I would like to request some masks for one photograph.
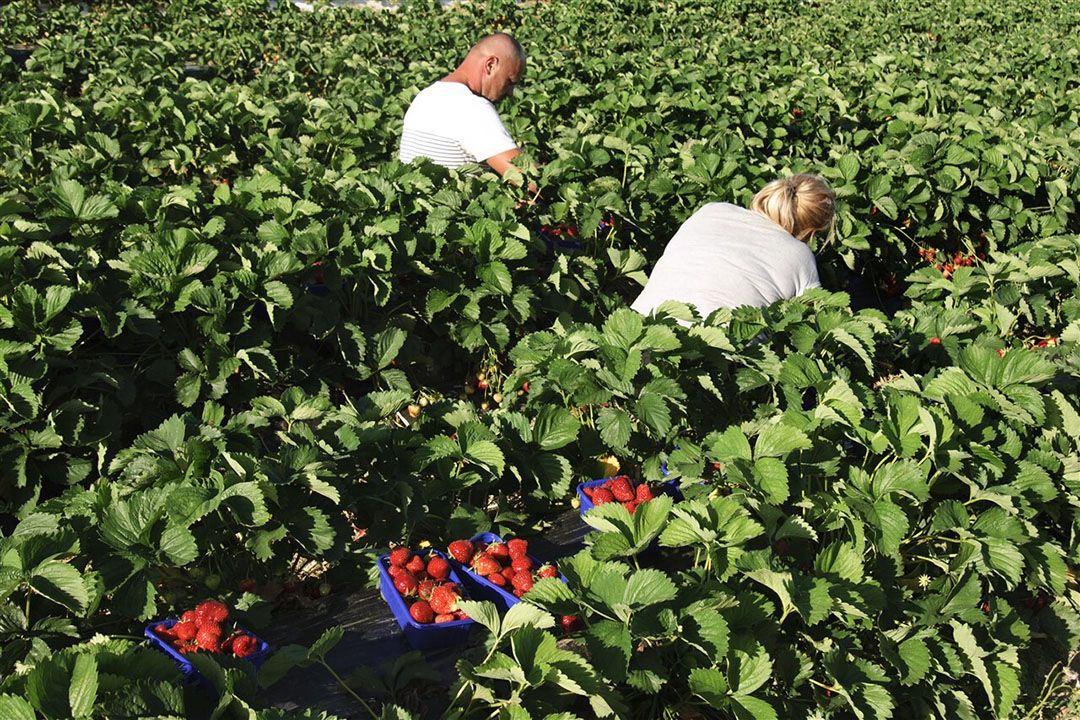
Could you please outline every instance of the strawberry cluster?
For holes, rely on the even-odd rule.
[[[458,585],[449,579],[451,569],[448,561],[433,553],[427,561],[407,547],[400,546],[393,549],[389,554],[387,571],[393,580],[395,588],[409,603],[409,613],[413,620],[420,624],[439,624],[468,618],[456,605],[464,595]]]
[[[596,505],[617,502],[621,503],[632,514],[640,504],[653,499],[654,495],[647,484],[641,483],[635,487],[628,476],[621,475],[616,477],[607,479],[603,484],[593,487],[587,487],[583,489],[584,494]]]
[[[524,539],[511,539],[505,542],[486,543],[481,541],[457,540],[449,544],[448,552],[457,562],[469,567],[471,571],[520,598],[532,588],[535,581],[540,578],[557,577],[558,573],[556,567],[550,563],[537,567],[535,562],[527,555],[528,543]]]
[[[966,255],[960,252],[954,253],[951,257],[942,250],[940,258],[936,250],[929,248],[927,249],[919,249],[918,255],[929,263],[946,278],[950,278],[956,268],[973,266],[977,260],[985,260],[985,255],[981,252],[974,255]]]
[[[182,614],[179,621],[169,627],[163,623],[155,626],[152,631],[160,638],[182,654],[192,653],[201,651],[230,654],[236,657],[245,658],[255,653],[259,647],[259,642],[254,636],[234,628],[226,635],[225,624],[229,616],[229,608],[224,604],[215,600],[207,600]]]

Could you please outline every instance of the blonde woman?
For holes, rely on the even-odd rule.
[[[694,305],[703,318],[720,307],[765,306],[782,299],[790,299],[820,285],[814,256],[806,243],[817,233],[831,233],[835,222],[835,195],[825,180],[817,175],[800,174],[770,182],[754,196],[749,210],[727,203],[711,203],[704,206],[683,223],[665,249],[646,285],[631,307],[639,313],[648,314],[665,301],[674,300]]]

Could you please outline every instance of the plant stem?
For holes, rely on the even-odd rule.
[[[369,705],[358,694],[353,691],[325,660],[318,661],[333,677],[338,684],[363,707],[371,717],[376,719],[380,716],[375,713]]]

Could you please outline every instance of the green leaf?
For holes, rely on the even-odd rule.
[[[80,614],[85,611],[90,599],[82,576],[78,570],[69,564],[57,561],[49,561],[33,569],[29,582],[30,587],[39,594],[65,607],[73,613]]]
[[[772,661],[763,649],[752,655],[736,650],[734,654],[735,660],[731,674],[733,675],[734,692],[741,695],[749,695],[758,689],[768,681],[772,674]]]
[[[674,598],[677,593],[675,585],[663,572],[653,569],[643,569],[634,573],[628,578],[623,601],[630,606],[647,606],[665,602]]]
[[[751,447],[746,435],[736,426],[732,425],[719,435],[712,435],[707,441],[709,449],[709,455],[712,460],[719,462],[729,462],[740,459],[751,460]]]
[[[631,434],[631,417],[621,409],[613,408],[603,408],[598,412],[597,423],[602,441],[610,448],[619,450],[627,447]]]
[[[905,685],[913,685],[922,681],[930,671],[931,665],[931,655],[925,642],[920,637],[914,637],[901,642],[897,649],[898,655],[903,664],[901,669],[904,674],[900,682]]]
[[[315,661],[325,662],[325,656],[331,650],[341,641],[344,635],[344,628],[340,626],[332,626],[323,632],[321,636],[312,645],[309,649],[307,655],[310,660]]]
[[[611,344],[625,351],[629,350],[641,336],[644,324],[642,316],[634,310],[624,307],[610,314],[603,326],[604,339]]]
[[[766,701],[752,696],[742,695],[734,695],[731,700],[731,708],[737,720],[778,720],[778,715],[773,706]]]
[[[659,435],[663,436],[671,429],[672,425],[670,412],[663,398],[655,393],[643,392],[637,400],[635,406],[636,413],[641,420]]]
[[[575,440],[581,423],[564,408],[549,405],[540,409],[533,427],[533,439],[544,450],[555,450],[567,445]]]
[[[779,505],[787,500],[790,494],[787,469],[784,463],[779,459],[768,457],[756,459],[752,467],[753,476],[758,486],[765,496],[768,502]]]
[[[462,600],[458,603],[459,608],[465,612],[469,618],[489,629],[493,635],[498,636],[502,634],[501,623],[498,610],[494,603],[484,601]]]
[[[526,603],[517,603],[508,610],[503,620],[502,633],[509,633],[522,627],[528,626],[545,629],[554,627],[555,621],[551,614],[533,605]],[[530,599],[526,594],[526,600]],[[547,578],[553,580],[556,578]]]
[[[710,668],[695,668],[690,671],[689,680],[689,687],[692,693],[701,697],[712,707],[719,709],[727,708],[729,688],[727,681],[723,674],[718,670]]]
[[[478,267],[478,276],[485,285],[496,292],[503,295],[509,295],[513,290],[513,283],[510,272],[506,265],[500,261],[494,261]]]
[[[35,720],[35,714],[33,708],[26,700],[21,697],[6,694],[0,695],[0,716],[6,720]]]
[[[73,669],[68,693],[71,712],[74,718],[90,717],[93,711],[98,692],[98,665],[94,656],[87,653],[81,653],[76,658]]]
[[[774,424],[765,427],[758,435],[755,445],[755,458],[771,457],[780,458],[784,457],[795,450],[811,448],[810,439],[802,431],[790,426],[781,424]]]
[[[464,453],[465,457],[475,463],[489,467],[496,475],[501,475],[505,465],[505,459],[501,450],[494,442],[487,440],[480,440],[469,444],[466,448]]]
[[[816,574],[833,575],[853,583],[862,582],[864,571],[862,558],[855,549],[849,544],[836,541],[822,549],[816,557],[814,563]]]

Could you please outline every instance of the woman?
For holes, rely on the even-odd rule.
[[[684,222],[667,246],[643,290],[631,307],[647,315],[665,301],[673,300],[694,305],[703,318],[720,307],[765,306],[782,299],[791,299],[811,288],[820,287],[814,256],[806,243],[818,232],[832,232],[835,221],[835,195],[825,180],[817,175],[800,174],[770,182],[754,196],[749,210],[727,203],[708,203]]]

